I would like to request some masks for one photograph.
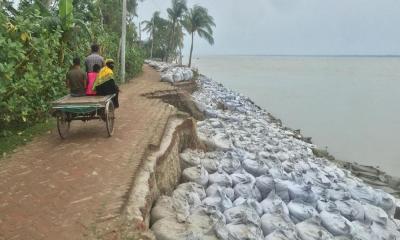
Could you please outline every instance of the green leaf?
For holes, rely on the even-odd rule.
[[[60,0],[59,3],[59,16],[63,24],[63,28],[66,30],[70,29],[72,27],[73,21],[73,5],[72,0]]]

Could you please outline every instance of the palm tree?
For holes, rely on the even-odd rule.
[[[209,15],[207,9],[196,4],[185,16],[183,21],[183,25],[186,30],[191,36],[191,45],[189,61],[189,67],[191,67],[193,48],[194,36],[196,32],[200,37],[206,39],[212,46],[214,43],[213,32],[212,27],[216,27],[213,17]]]
[[[170,36],[167,53],[167,62],[168,60],[168,56],[173,44],[176,27],[177,22],[181,20],[181,19],[187,11],[187,7],[186,0],[172,0],[172,7],[167,9],[168,15],[171,21],[171,27]]]
[[[148,21],[143,21],[142,23],[145,25],[143,30],[150,34],[151,42],[152,42],[151,45],[150,58],[154,58],[153,57],[154,39],[156,27],[156,22],[160,17],[160,13],[161,12],[158,11],[154,12],[152,18]]]

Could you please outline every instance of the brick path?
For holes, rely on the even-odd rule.
[[[158,145],[168,119],[176,110],[158,99],[146,99],[141,94],[159,90],[173,89],[169,84],[159,82],[159,73],[144,65],[144,74],[123,86],[120,98],[121,106],[116,113],[115,135],[111,138],[107,138],[104,123],[96,121],[86,123],[78,122],[71,124],[71,134],[67,140],[60,140],[55,130],[35,140],[6,159],[0,161],[0,239],[17,239],[30,240],[43,239],[60,240],[91,239],[100,232],[98,225],[117,217],[122,210],[126,194],[132,182],[135,171],[143,157],[146,147],[150,144]]]

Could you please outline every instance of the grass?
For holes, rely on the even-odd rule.
[[[57,125],[53,119],[49,119],[45,121],[23,129],[7,129],[7,136],[0,136],[0,159],[4,158],[9,153],[16,149],[17,147],[22,146],[30,142],[33,138],[41,135],[47,132],[55,127]]]

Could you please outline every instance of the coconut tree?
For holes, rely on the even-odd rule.
[[[158,11],[154,12],[152,17],[151,19],[147,21],[143,21],[144,26],[143,30],[150,34],[151,43],[150,58],[153,58],[154,39],[156,28],[156,22],[160,17],[160,13],[161,12]]]
[[[198,5],[196,5],[186,14],[182,23],[187,32],[191,35],[191,44],[189,62],[189,67],[191,67],[193,49],[194,41],[194,37],[196,33],[202,38],[206,39],[209,43],[209,44],[213,45],[214,43],[213,32],[212,27],[216,27],[213,17],[209,15],[207,9]]]
[[[186,12],[187,11],[187,7],[186,0],[172,0],[172,4],[171,8],[168,8],[167,11],[169,18],[171,22],[171,28],[169,38],[168,48],[167,53],[167,60],[168,62],[168,57],[172,47],[174,39],[176,29],[178,21],[180,21]]]

